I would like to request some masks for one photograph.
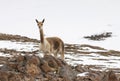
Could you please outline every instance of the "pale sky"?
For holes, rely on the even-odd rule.
[[[120,30],[120,0],[0,0],[0,32],[3,33],[15,34],[24,35],[32,38],[36,38],[39,39],[39,33],[38,28],[36,24],[35,19],[42,20],[44,17],[45,19],[44,27],[45,35],[48,36],[58,36],[64,39],[69,39],[65,41],[75,40],[81,38],[81,36],[88,35],[95,32],[110,31],[116,29],[118,29],[116,31]]]

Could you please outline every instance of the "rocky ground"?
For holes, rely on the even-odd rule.
[[[106,39],[107,38],[112,37],[112,32],[104,32],[104,33],[92,35],[90,36],[84,36],[84,38],[91,40],[98,41],[102,41]]]
[[[110,50],[108,50],[104,48],[98,46],[94,46],[85,44],[80,45],[76,44],[65,44],[65,59],[64,61],[58,58],[54,58],[53,56],[49,55],[43,55],[43,53],[40,53],[44,56],[40,56],[39,53],[38,46],[36,45],[32,51],[26,51],[21,49],[19,50],[8,48],[0,48],[0,81],[120,81],[120,68],[111,68],[107,67],[107,68],[103,70],[103,67],[105,66],[93,65],[85,65],[81,63],[73,64],[69,63],[76,61],[81,62],[84,60],[78,60],[75,58],[71,58],[67,57],[67,55],[73,56],[74,57],[75,55],[78,57],[80,55],[79,59],[80,57],[81,59],[83,54],[87,59],[87,56],[93,57],[94,56],[89,56],[94,53],[97,54],[104,56],[115,56],[119,57],[120,55],[120,51]],[[23,42],[21,43],[19,44],[22,45],[24,41],[25,44],[26,43],[30,44],[30,42],[35,43],[35,44],[39,43],[39,40],[29,38],[18,35],[0,34],[0,40],[3,41],[11,41],[10,43],[15,42]],[[95,56],[94,60],[109,60],[107,59],[96,58]],[[92,51],[89,51],[89,47],[90,49],[91,47]],[[102,50],[100,51],[93,51],[93,50]],[[120,61],[120,59],[116,59],[114,60]]]

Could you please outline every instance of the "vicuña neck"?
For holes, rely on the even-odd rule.
[[[40,38],[42,45],[44,42],[44,33],[42,27],[40,30],[39,28],[40,34]]]

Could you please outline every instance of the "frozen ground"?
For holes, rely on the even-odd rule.
[[[106,55],[100,53],[102,53],[111,51],[100,47],[98,48],[94,46],[89,47],[91,46],[87,45],[89,46],[85,45],[73,44],[66,44],[65,47],[66,49],[65,54],[66,52],[65,57],[65,61],[66,61],[70,64],[74,66],[79,64],[88,65],[94,65],[100,67],[104,68],[103,69],[103,70],[109,68],[120,68],[120,55],[116,54],[118,55],[114,54],[110,54]],[[31,42],[12,42],[8,40],[4,41],[5,40],[1,40],[0,43],[0,49],[4,50],[5,49],[12,50],[28,52],[32,52],[37,51],[36,54],[41,55],[39,56],[43,56],[42,53],[41,54],[38,50],[39,48],[39,43]],[[0,52],[0,56],[4,57],[8,57],[15,56],[8,53],[7,54],[3,52]]]
[[[119,33],[120,27],[120,23],[119,25],[120,18],[120,14],[119,7],[120,9],[119,0],[115,1],[109,1],[102,0],[98,1],[94,0],[89,0],[85,1],[85,0],[70,1],[66,0],[54,1],[45,0],[41,2],[41,1],[37,0],[33,1],[34,0],[29,0],[14,1],[16,0],[11,1],[3,0],[5,1],[1,1],[0,6],[1,11],[0,20],[1,21],[0,28],[0,32],[6,33],[23,35],[29,37],[37,39],[39,39],[39,32],[35,19],[41,20],[45,18],[44,28],[44,32],[45,36],[57,36],[63,39],[65,43],[74,44],[86,44],[94,46],[99,46],[104,48],[108,50],[101,50],[99,51],[104,51],[115,50],[120,51],[120,31]],[[71,51],[67,51],[67,53],[65,56],[67,61],[72,64],[86,64],[101,65],[101,64],[107,67],[119,67],[119,63],[120,59],[119,56],[113,56],[111,55],[105,56],[101,54],[97,53],[81,54],[83,53],[74,54],[74,52],[71,53]],[[38,50],[38,44],[29,42],[25,43],[19,42],[12,42],[8,40],[6,41],[0,41],[0,48],[3,49],[5,48],[10,49],[14,49],[18,51],[31,51]],[[82,38],[85,36],[93,35],[98,33],[102,33],[104,32],[112,32],[113,34],[112,38],[109,38],[104,41],[92,41]],[[79,51],[88,52],[93,51],[98,53],[99,49],[94,49],[83,47],[83,50],[79,50]],[[87,50],[84,49],[89,49]]]

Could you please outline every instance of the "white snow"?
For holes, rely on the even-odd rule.
[[[70,64],[74,66],[79,64],[88,65],[98,65],[104,68],[119,68],[120,66],[120,57],[116,56],[104,56],[97,54],[94,53],[90,54],[75,54],[77,55],[71,54],[67,54],[64,56],[68,59],[65,60]]]
[[[93,49],[89,47],[82,47],[82,50],[79,51],[90,52],[107,52],[107,50],[105,50]]]
[[[18,51],[32,51],[36,50],[36,48],[35,50],[36,46],[39,46],[37,45],[32,44],[34,43],[26,42],[27,43],[18,42],[4,41],[0,41],[0,48],[14,49]]]
[[[69,53],[70,54],[65,54],[65,59],[66,57],[65,61],[70,64],[74,66],[78,65],[76,64],[91,65],[98,65],[104,68],[119,68],[120,66],[120,57],[116,56],[104,56],[97,54],[94,53],[90,54],[77,54],[79,53],[75,54]],[[27,42],[27,43],[18,42],[4,41],[0,41],[0,48],[1,48],[5,49],[4,48],[17,50],[18,51],[25,51],[30,52],[35,50],[39,50],[39,44]],[[82,47],[83,49],[87,49],[87,51],[91,52],[89,51],[95,52],[100,51],[102,50],[98,50],[90,48]],[[7,57],[11,57],[11,56],[10,54],[6,54],[0,53],[0,56]],[[38,54],[39,57],[43,57],[43,54],[41,53]],[[83,52],[86,52],[86,50],[83,50]],[[108,50],[104,50],[102,51],[106,51]]]
[[[11,55],[9,54],[0,53],[0,56],[5,57],[11,57]]]
[[[120,27],[120,22],[119,24],[120,18],[120,9],[119,11],[120,5],[119,6],[120,1],[118,0],[110,0],[112,1],[106,0],[75,0],[77,1],[69,0],[61,0],[57,1],[55,0],[51,1],[47,0],[39,1],[41,0],[22,0],[18,1],[14,0],[11,1],[5,0],[1,1],[0,2],[0,8],[1,12],[0,19],[0,33],[6,33],[22,35],[27,36],[33,38],[39,39],[39,32],[35,19],[42,20],[44,17],[45,19],[44,28],[44,32],[45,36],[57,36],[63,39],[65,43],[87,44],[89,44],[103,47],[107,49],[109,49],[120,50],[120,31],[119,33]],[[106,39],[108,40],[96,42],[83,39],[83,36],[86,36],[96,34],[103,32],[113,32],[113,37],[111,38]]]
[[[79,76],[86,76],[86,74],[90,73],[88,72],[84,72],[76,75]]]
[[[86,44],[90,44],[91,45],[103,47],[103,48],[111,50],[116,50],[120,51],[120,45],[119,47],[120,43],[119,40],[120,42],[120,33],[118,33],[117,36],[114,36],[110,38],[105,39],[107,40],[101,41],[95,41],[84,39],[79,40],[82,41],[79,43]],[[114,32],[115,32],[115,31],[114,30]]]
[[[119,6],[120,0],[58,0],[41,0],[11,0],[1,0],[0,3],[0,9],[1,13],[0,18],[0,33],[16,34],[31,37],[29,38],[34,38],[39,39],[39,32],[35,19],[41,20],[45,17],[44,29],[44,33],[46,37],[49,36],[57,36],[61,38],[62,38],[65,43],[82,44],[89,44],[91,45],[103,47],[103,48],[108,49],[116,50],[120,51],[120,4]],[[79,64],[90,65],[104,65],[105,67],[112,68],[119,68],[120,66],[120,57],[116,56],[104,56],[97,54],[92,53],[94,54],[87,55],[89,54],[82,54],[78,55],[66,54],[65,57],[70,59],[66,59],[67,62],[73,65]],[[40,49],[35,46],[39,46],[38,45],[31,43],[27,43],[4,41],[0,41],[0,48],[14,49],[20,51],[32,51],[36,50]],[[84,36],[88,36],[96,34],[102,33],[105,32],[113,32],[113,37],[109,38],[104,41],[91,41],[83,38]],[[83,50],[86,51],[97,51],[89,48],[86,48],[90,50]],[[4,55],[0,53],[0,56],[8,56],[6,55],[8,54]],[[106,60],[94,60],[96,59],[108,59]],[[101,50],[96,50],[99,51]]]
[[[3,65],[0,65],[1,68]]]

